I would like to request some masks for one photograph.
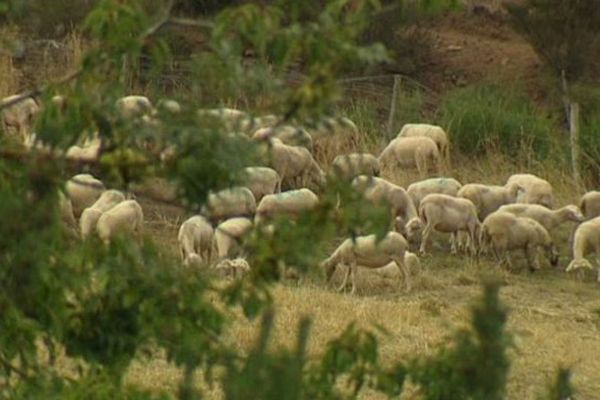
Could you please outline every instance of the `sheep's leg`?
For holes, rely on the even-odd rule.
[[[426,254],[426,246],[430,236],[433,229],[433,225],[428,223],[424,229],[422,234],[420,250],[418,251],[422,254]]]
[[[397,267],[401,273],[405,284],[405,289],[407,292],[410,291],[410,278],[408,269],[402,258],[395,257],[394,261]]]
[[[337,290],[339,292],[343,291],[345,288],[347,284],[348,280],[348,278],[351,272],[351,268],[347,266],[346,272],[341,285]]]
[[[452,231],[450,240],[451,244],[451,253],[452,255],[456,255],[458,252],[457,248],[460,247],[460,243],[456,243],[461,239],[458,236],[457,232],[453,232]]]
[[[356,281],[355,281],[357,265],[355,260],[353,260],[350,265],[351,283],[351,290],[350,294],[353,295],[355,294],[356,290]]]

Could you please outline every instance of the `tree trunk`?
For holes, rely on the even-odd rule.
[[[393,139],[395,135],[395,123],[397,111],[397,103],[399,96],[400,89],[401,83],[401,75],[394,75],[394,81],[393,90],[390,108],[387,126],[388,130],[388,138]]]

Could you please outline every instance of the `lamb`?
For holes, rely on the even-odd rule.
[[[568,272],[576,269],[583,268],[593,269],[591,262],[585,258],[588,253],[596,253],[597,259],[597,264],[600,256],[600,217],[596,217],[583,223],[581,223],[575,232],[573,244],[573,259],[569,264],[566,270]],[[600,282],[600,270],[599,268],[597,280]]]
[[[436,193],[449,195],[455,197],[462,186],[460,182],[455,179],[451,178],[439,177],[441,178],[431,178],[410,184],[406,190],[413,201],[416,208],[418,208],[422,199],[429,194]]]
[[[484,221],[482,226],[481,239],[482,243],[490,244],[499,261],[501,253],[505,256],[504,260],[510,268],[511,264],[508,251],[522,249],[525,253],[530,271],[534,271],[540,268],[537,256],[537,249],[541,247],[546,250],[546,255],[552,266],[558,265],[558,254],[551,238],[548,232],[542,225],[532,218],[524,217],[518,217],[510,213],[501,211],[496,211],[488,216]]]
[[[359,175],[378,176],[380,171],[379,161],[376,157],[368,153],[350,153],[352,154],[339,155],[334,159],[331,167],[332,175],[345,181],[349,181]]]
[[[266,195],[280,192],[280,183],[281,183],[279,175],[275,170],[267,167],[246,167],[241,174],[241,183],[250,190],[253,194],[257,203]]]
[[[120,191],[114,190],[108,190],[103,192],[96,202],[91,206],[85,209],[81,214],[79,225],[82,238],[86,238],[91,234],[96,231],[97,222],[101,215],[115,206],[119,203],[125,201],[125,196]]]
[[[554,203],[553,188],[549,182],[532,174],[513,174],[507,181],[505,186],[508,187],[514,184],[518,184],[523,190],[518,196],[516,200],[517,203],[539,204],[552,209]]]
[[[301,146],[306,148],[312,152],[313,146],[313,140],[309,133],[305,129],[288,125],[282,125],[280,126],[261,128],[257,130],[253,133],[252,138],[257,141],[264,141],[273,138],[277,138],[285,144],[293,146]]]
[[[228,218],[235,217],[245,216],[249,217],[253,216],[256,210],[256,200],[251,190],[245,187],[238,186],[222,190],[216,193],[209,193],[206,204],[204,214],[208,215],[212,221],[220,221]]]
[[[513,203],[516,201],[518,193],[521,188],[518,184],[514,183],[508,186],[497,186],[473,183],[464,185],[457,193],[457,197],[465,198],[470,200],[476,206],[480,220],[482,221],[490,214],[495,211],[503,205]]]
[[[434,166],[439,174],[441,167],[441,157],[437,145],[432,139],[425,137],[399,137],[392,140],[381,153],[378,159],[382,169],[394,170],[398,166],[416,168],[421,176],[425,176],[431,166]]]
[[[126,119],[130,119],[144,116],[145,115],[149,115],[154,113],[154,108],[150,100],[146,96],[138,95],[129,95],[119,99],[115,102],[115,106],[118,112],[122,118]]]
[[[448,136],[441,126],[419,123],[420,124],[410,123],[403,126],[397,136],[398,137],[427,137],[433,140],[436,144],[440,154],[447,164],[449,162],[449,141]]]
[[[127,200],[118,204],[109,210],[103,213],[98,220],[97,225],[97,234],[106,245],[114,235],[122,233],[133,233],[138,240],[141,240],[143,224],[143,212],[141,206],[134,200]]]
[[[540,223],[548,232],[551,232],[560,225],[568,221],[572,221],[578,223],[584,221],[584,216],[576,205],[568,205],[556,210],[552,210],[537,204],[522,204],[513,204],[501,206],[498,211],[507,212],[518,217],[528,217],[533,219]]]
[[[590,191],[583,195],[579,203],[579,207],[582,213],[586,220],[588,220],[600,216],[600,191]]]
[[[362,193],[366,199],[375,204],[378,204],[385,200],[389,206],[392,220],[398,219],[396,222],[400,233],[406,233],[405,225],[417,217],[417,212],[412,201],[405,190],[401,187],[389,182],[384,179],[364,175],[356,177],[352,182],[352,186]]]
[[[408,247],[407,241],[401,234],[392,231],[387,233],[385,237],[380,240],[375,235],[361,236],[351,239],[346,239],[333,253],[330,257],[323,261],[321,265],[325,269],[326,277],[326,281],[329,282],[338,264],[343,264],[349,266],[342,284],[338,289],[339,292],[344,289],[347,283],[348,276],[351,275],[351,295],[356,292],[355,273],[357,265],[374,269],[383,267],[393,261],[403,275],[406,291],[410,289],[409,273],[404,261],[405,253]]]
[[[302,189],[273,194],[264,196],[257,207],[255,221],[257,225],[263,221],[277,216],[284,215],[292,217],[297,216],[303,212],[314,209],[318,205],[319,201],[317,195],[309,189],[303,188]]]
[[[307,149],[299,146],[290,146],[285,144],[280,140],[276,138],[272,138],[268,141],[269,145],[269,166],[275,170],[280,176],[279,188],[297,188],[305,186],[316,190],[321,188],[325,183],[325,174]]]
[[[253,222],[247,218],[240,217],[229,219],[218,225],[214,232],[213,247],[214,251],[217,255],[218,259],[222,259],[234,256],[239,250],[238,246],[241,241],[251,230],[253,226]]]
[[[75,161],[92,162],[98,160],[101,152],[102,143],[100,138],[94,138],[93,140],[87,141],[85,145],[81,146],[76,145],[69,147],[65,155],[67,159]]]
[[[214,232],[213,228],[208,220],[202,216],[196,215],[183,222],[178,232],[178,240],[181,257],[185,266],[197,265],[205,262],[207,263],[211,261],[212,256]]]
[[[23,142],[25,142],[30,134],[32,134],[36,116],[41,110],[41,109],[37,101],[33,98],[28,98],[2,110],[1,111],[2,128],[6,135],[12,135],[17,137]],[[5,104],[16,99],[20,95],[14,95],[1,99],[0,104]]]
[[[105,190],[104,184],[99,180],[89,174],[78,174],[68,180],[65,186],[65,190],[72,203],[74,216],[79,217],[85,208],[92,206]]]
[[[415,235],[417,231],[421,229],[423,223],[425,223],[425,227],[422,232],[422,236],[420,250],[420,254],[425,254],[428,240],[433,230],[452,234],[451,249],[452,254],[456,254],[457,250],[456,246],[457,244],[456,237],[458,232],[463,231],[468,232],[471,251],[472,256],[476,254],[477,243],[481,224],[477,216],[477,210],[474,204],[468,199],[455,197],[443,194],[434,193],[426,196],[421,202],[419,208],[419,214],[420,220],[416,219],[407,224],[407,230],[409,237]]]
[[[182,109],[180,104],[176,101],[171,99],[162,99],[158,101],[157,105],[157,109],[162,110],[170,114],[180,114]]]

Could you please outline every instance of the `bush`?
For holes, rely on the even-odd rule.
[[[474,85],[452,91],[444,99],[440,108],[439,123],[447,128],[452,141],[455,148],[466,154],[481,155],[488,149],[497,149],[510,156],[516,157],[525,149],[533,152],[535,157],[541,159],[547,157],[550,147],[550,134],[555,128],[553,121],[542,115],[539,112],[525,94],[514,88],[503,88],[497,85],[487,85],[479,86]]]

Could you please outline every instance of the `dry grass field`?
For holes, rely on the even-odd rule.
[[[283,282],[273,287],[276,315],[273,346],[292,346],[296,341],[295,328],[302,317],[310,316],[313,321],[308,349],[310,356],[316,357],[323,351],[328,340],[338,336],[350,322],[379,332],[380,350],[384,363],[432,353],[456,330],[468,324],[470,306],[479,297],[481,276],[494,275],[503,281],[500,297],[509,310],[508,330],[514,335],[515,347],[509,352],[512,362],[508,388],[508,399],[535,399],[554,376],[557,367],[565,366],[573,368],[573,382],[581,399],[600,399],[600,285],[590,273],[568,275],[563,271],[571,258],[567,242],[572,225],[566,223],[560,231],[552,233],[561,248],[559,268],[554,269],[543,259],[541,271],[529,273],[520,254],[515,257],[515,270],[508,272],[500,269],[487,257],[477,260],[462,255],[453,257],[449,254],[446,235],[435,235],[431,255],[422,259],[422,270],[414,274],[411,292],[402,292],[399,272],[392,270],[373,271],[364,269],[359,270],[357,294],[352,296],[334,291],[343,276],[338,270],[331,285],[326,285],[323,278],[302,278],[297,282]],[[446,174],[464,183],[471,182],[502,184],[513,173],[526,170],[544,177],[554,184],[559,205],[575,203],[581,194],[573,185],[563,162],[534,163],[525,156],[516,163],[492,152],[487,156],[475,159],[453,154],[452,167]],[[436,84],[437,73],[449,67],[460,68],[469,82],[497,72],[488,65],[505,63],[494,54],[483,56],[479,70],[471,61],[481,55],[477,48],[492,51],[495,41],[504,43],[506,52],[516,48],[527,63],[519,72],[530,72],[537,62],[529,49],[511,35],[481,35],[477,38],[452,24],[442,26],[435,35],[441,53],[450,45],[457,43],[471,51],[472,58],[452,53],[436,61],[431,70],[433,86],[444,89],[444,84]],[[185,210],[140,197],[146,218],[146,234],[177,262],[177,232],[179,224],[188,216]],[[151,358],[136,361],[129,370],[127,381],[158,391],[176,391],[181,372],[158,354]],[[348,151],[380,151],[384,142],[359,136],[327,139],[320,146],[319,162],[326,167],[336,154]],[[244,318],[241,312],[234,312],[230,328],[223,340],[241,349],[248,349],[257,337],[258,323]],[[26,71],[13,64],[7,57],[0,55],[0,76],[15,78],[0,80],[0,98],[23,89]],[[70,50],[60,63],[36,78],[41,81],[61,75],[72,69],[81,53],[81,44],[72,37],[67,45]],[[385,176],[404,187],[419,178],[416,174],[408,172],[399,176]],[[220,399],[222,395],[218,388],[204,388],[209,399]],[[402,398],[419,399],[419,394],[409,385]],[[376,395],[366,392],[360,394],[361,399],[377,399]],[[513,69],[519,61],[509,57],[507,64]],[[377,326],[383,327],[387,333],[377,330]]]

